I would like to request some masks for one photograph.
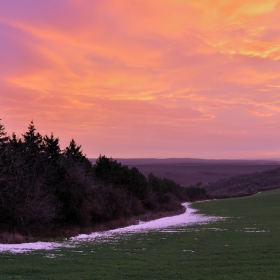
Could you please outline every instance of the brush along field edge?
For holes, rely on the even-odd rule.
[[[106,238],[121,234],[142,232],[149,231],[160,231],[169,228],[174,228],[180,226],[190,226],[196,224],[203,224],[216,221],[225,218],[214,216],[204,216],[206,215],[195,213],[198,211],[190,207],[191,203],[184,203],[182,204],[187,210],[182,214],[175,216],[170,217],[166,217],[151,221],[147,222],[143,222],[139,221],[138,225],[132,225],[127,227],[101,232],[96,232],[89,234],[82,234],[67,240],[60,242],[37,242],[33,243],[11,244],[0,244],[0,253],[8,252],[13,253],[24,253],[37,250],[51,250],[63,247],[74,247],[78,246],[78,242],[91,241],[101,242],[106,240]]]

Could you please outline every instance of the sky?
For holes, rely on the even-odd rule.
[[[26,131],[31,119],[39,132],[44,135],[53,132],[64,149],[73,137],[88,157],[97,158],[100,154],[115,158],[173,158],[177,157],[242,159],[261,158],[280,158],[280,0],[143,0],[139,1],[131,0],[3,0],[0,5],[0,118],[10,135],[13,131],[19,136]]]

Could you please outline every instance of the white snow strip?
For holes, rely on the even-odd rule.
[[[163,231],[167,233],[166,228],[172,228],[180,226],[188,226],[196,224],[202,224],[215,221],[222,219],[221,217],[207,216],[200,214],[196,214],[197,210],[190,207],[190,203],[184,203],[182,204],[186,209],[185,213],[175,216],[167,217],[147,222],[139,222],[139,224],[117,229],[112,230],[104,232],[96,232],[88,235],[84,234],[79,235],[75,237],[71,238],[71,240],[75,241],[89,239],[95,239],[101,237],[108,237],[115,234],[118,234],[148,231],[156,230],[157,231],[161,231],[161,229],[166,229]]]
[[[32,243],[12,244],[0,244],[0,253],[2,252],[21,253],[25,253],[36,250],[52,250],[57,248],[66,247],[75,247],[67,243],[49,242],[34,242],[36,243]]]
[[[97,239],[101,239],[105,242],[104,238],[115,237],[120,234],[124,237],[126,236],[125,233],[129,234],[133,233],[150,231],[154,230],[155,231],[176,232],[175,227],[189,226],[196,224],[204,224],[210,222],[216,221],[222,219],[221,217],[206,216],[201,214],[197,214],[194,212],[198,211],[189,207],[190,203],[184,203],[183,206],[186,207],[186,212],[180,215],[169,217],[167,217],[147,222],[139,222],[139,224],[126,227],[103,232],[95,232],[91,234],[82,234],[72,238],[69,240],[61,242],[39,242],[33,243],[11,244],[0,244],[0,252],[23,253],[38,250],[51,250],[64,247],[73,248],[77,246],[77,242],[90,241]],[[180,233],[180,230],[176,231]]]

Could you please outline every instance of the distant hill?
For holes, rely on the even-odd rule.
[[[164,165],[210,165],[214,164],[215,165],[219,164],[228,165],[271,165],[280,164],[280,160],[261,159],[257,160],[239,160],[217,159],[210,159],[188,158],[168,158],[164,159],[150,158],[114,158],[116,160],[124,165],[133,166],[133,165],[137,166],[142,165],[159,165],[157,164]],[[90,158],[89,160],[93,163],[95,163],[96,159]]]
[[[170,158],[166,159],[144,158],[137,158],[127,159],[117,158],[116,160],[129,167],[136,167],[143,174],[147,177],[151,173],[160,178],[166,178],[174,181],[182,186],[187,187],[191,185],[195,185],[200,182],[201,182],[204,187],[211,183],[217,182],[218,180],[232,177],[243,174],[251,174],[257,172],[261,172],[279,167],[280,166],[280,162],[275,160],[229,160],[223,159],[217,160],[205,159],[183,158]],[[94,164],[97,159],[89,159]]]
[[[203,187],[207,190],[207,194],[215,198],[222,198],[242,196],[249,195],[262,191],[271,189],[280,188],[280,167],[262,172],[258,172],[250,174],[245,174],[236,176],[229,178],[222,179],[214,183],[210,183],[209,185]]]

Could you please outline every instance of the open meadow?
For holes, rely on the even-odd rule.
[[[83,241],[73,243],[71,247],[63,247],[47,251],[41,250],[18,254],[6,253],[0,253],[0,279],[279,279],[280,271],[280,189],[242,198],[218,200],[192,204],[192,207],[199,209],[200,213],[221,216],[227,218],[206,224],[171,228],[164,230],[115,235],[89,242]]]

